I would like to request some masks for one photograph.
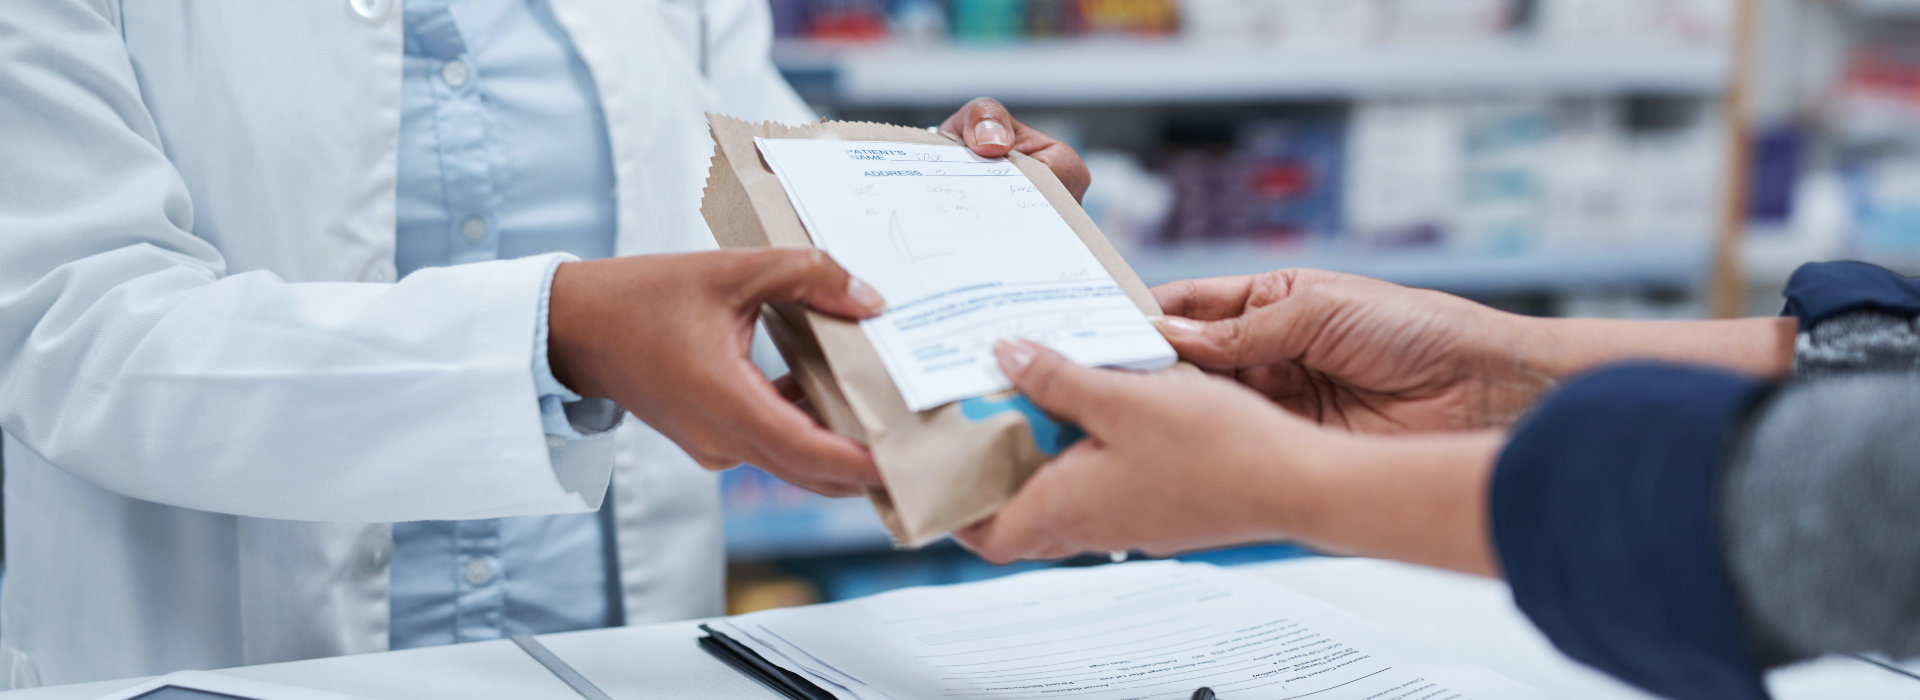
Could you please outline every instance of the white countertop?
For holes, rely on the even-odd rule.
[[[1309,559],[1254,566],[1246,569],[1408,636],[1564,698],[1642,700],[1650,697],[1560,656],[1520,614],[1500,582],[1393,563],[1358,559]],[[384,700],[578,700],[579,696],[510,642],[505,640],[230,669],[221,673]],[[543,644],[615,699],[642,698],[776,700],[778,696],[707,655],[693,642],[700,634],[694,621],[540,636]],[[1853,700],[1920,700],[1920,682],[1855,661],[1830,659],[1775,672],[1768,680],[1779,700],[1846,698]],[[0,693],[0,700],[89,700],[135,685],[143,678]]]

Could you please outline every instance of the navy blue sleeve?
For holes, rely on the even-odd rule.
[[[1853,311],[1873,309],[1908,317],[1920,316],[1920,280],[1910,279],[1882,267],[1855,261],[1804,264],[1791,276],[1784,293],[1788,300],[1783,315],[1798,317],[1800,331],[1805,332],[1826,319]]]
[[[1751,650],[1721,547],[1714,509],[1717,473],[1733,436],[1768,386],[1760,380],[1715,370],[1638,362],[1604,368],[1572,380],[1542,404],[1512,438],[1499,459],[1489,498],[1495,547],[1518,605],[1563,653],[1649,691],[1682,700],[1767,699],[1761,665]]]

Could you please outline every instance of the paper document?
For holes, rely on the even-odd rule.
[[[786,669],[804,675],[843,700],[949,699],[954,700],[1187,700],[1198,686],[1212,687],[1223,700],[1278,700],[1311,696],[1315,700],[1510,700],[1544,698],[1545,694],[1467,662],[1445,657],[1363,620],[1260,578],[1207,565],[1156,562],[1035,572],[976,584],[902,590],[847,602],[755,613],[721,620],[713,626]]]
[[[876,287],[890,304],[885,314],[861,324],[911,410],[920,411],[1009,388],[990,352],[999,338],[1020,337],[1044,344],[1083,365],[1155,370],[1173,364],[1177,355],[1029,179],[1005,159],[983,159],[965,147],[883,142],[756,139],[763,156],[782,184],[813,241],[857,277]]]

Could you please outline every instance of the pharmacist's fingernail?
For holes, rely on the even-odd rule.
[[[885,310],[886,306],[885,299],[876,289],[856,277],[850,277],[847,289],[848,296],[871,312],[877,314]]]
[[[1186,318],[1175,316],[1164,316],[1157,321],[1163,332],[1190,334],[1200,333],[1203,327],[1200,323]]]
[[[993,350],[1004,374],[1011,378],[1020,375],[1032,362],[1036,355],[1037,347],[1032,342],[1021,339],[1001,339],[995,343]]]
[[[996,145],[1003,146],[1011,144],[1011,137],[1007,127],[996,121],[986,120],[976,124],[973,129],[974,142],[976,146]]]

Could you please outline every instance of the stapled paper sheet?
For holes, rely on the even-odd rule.
[[[974,584],[904,589],[846,602],[752,613],[717,621],[713,626],[778,665],[805,677],[842,700],[903,700],[914,697],[959,700],[1187,700],[1198,686],[1208,686],[1226,698],[1341,700],[1540,700],[1547,695],[1463,660],[1421,646],[1374,624],[1261,578],[1208,565],[1154,562],[1033,572]]]

